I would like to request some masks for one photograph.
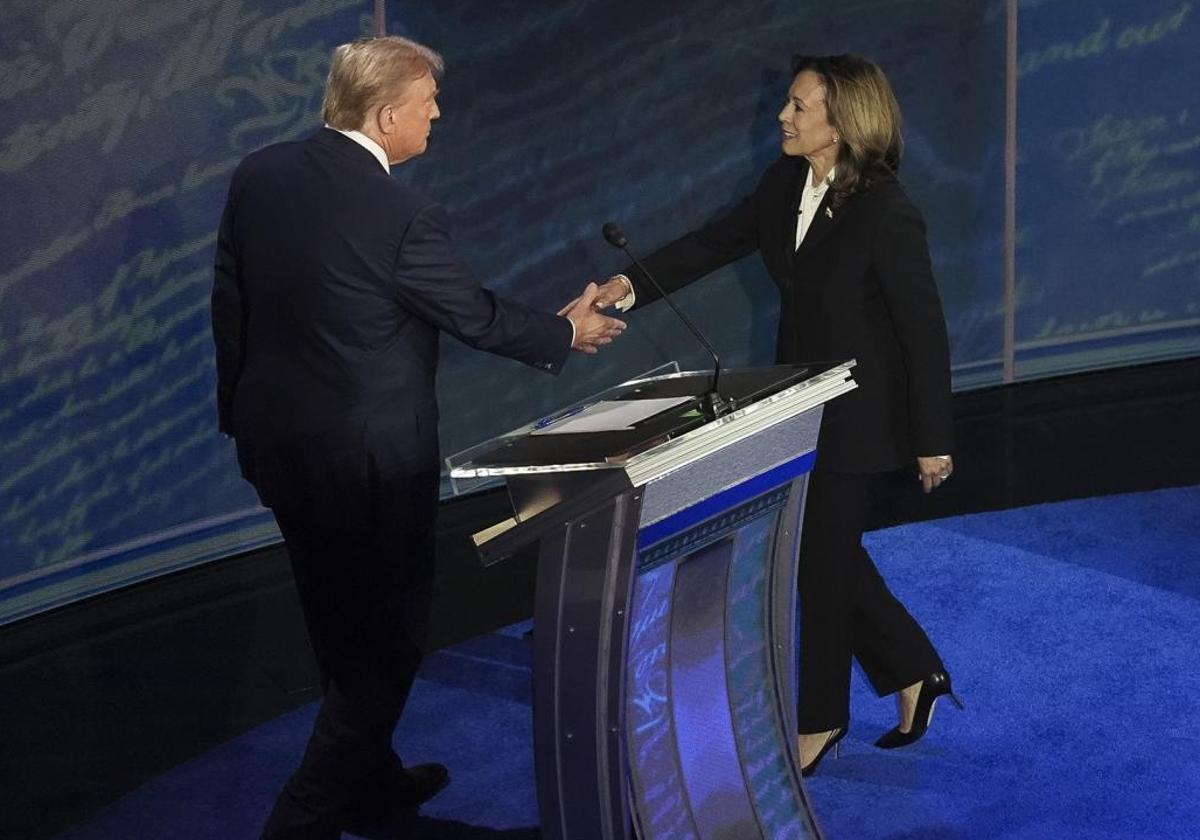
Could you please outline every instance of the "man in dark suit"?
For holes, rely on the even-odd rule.
[[[280,795],[262,836],[268,840],[338,838],[342,829],[403,831],[405,818],[449,781],[445,767],[434,764],[405,769],[390,742],[419,663],[430,598],[439,467],[435,389],[439,334],[443,330],[474,347],[557,374],[572,348],[592,354],[625,327],[593,309],[594,285],[561,317],[508,301],[479,286],[455,258],[443,209],[391,179],[389,167],[423,153],[439,110],[435,98],[443,61],[435,52],[403,38],[362,38],[335,49],[325,96],[325,127],[305,141],[276,144],[247,156],[234,174],[219,233],[212,307],[217,360],[220,429],[236,439],[240,467],[278,521],[291,560],[309,634],[320,667],[324,697],[303,761]]]

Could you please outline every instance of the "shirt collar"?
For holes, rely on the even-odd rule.
[[[825,191],[836,176],[836,165],[831,168],[824,181],[819,186],[813,184],[813,176],[814,174],[812,166],[810,164],[807,175],[805,189],[818,190],[823,193]]]
[[[365,134],[356,130],[341,130],[327,124],[325,127],[338,132],[354,141],[370,152],[390,175],[391,168],[388,162],[387,155],[383,148],[371,138]]]

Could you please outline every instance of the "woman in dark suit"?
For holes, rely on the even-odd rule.
[[[826,406],[816,465],[810,481],[800,560],[801,672],[798,725],[802,769],[807,776],[848,729],[851,658],[856,656],[879,696],[899,693],[900,723],[875,743],[886,749],[910,744],[926,732],[937,697],[951,693],[950,677],[926,634],[886,586],[861,541],[875,477],[914,465],[927,493],[950,477],[952,424],[948,340],[930,263],[922,218],[894,178],[902,150],[899,107],[886,77],[875,64],[854,55],[794,58],[794,79],[780,117],[783,157],[765,172],[755,192],[726,216],[667,245],[644,260],[647,270],[670,292],[758,249],[782,296],[776,355],[779,363],[856,358],[857,389]],[[632,266],[601,287],[600,305],[645,305],[658,294]]]

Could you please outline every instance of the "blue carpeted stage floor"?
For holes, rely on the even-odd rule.
[[[995,838],[1116,840],[1200,837],[1200,604],[1200,487],[1187,487],[958,517],[871,533],[868,543],[886,577],[940,647],[968,711],[940,705],[930,736],[907,750],[883,753],[870,743],[894,723],[894,704],[874,698],[861,679],[856,679],[852,728],[839,760],[828,759],[809,785],[829,840]],[[518,627],[471,641],[428,658],[397,735],[407,761],[441,760],[451,767],[453,785],[425,808],[432,838],[535,838],[537,818],[531,748],[529,654]],[[149,783],[61,838],[75,840],[254,838],[277,790],[298,759],[316,709],[312,705],[269,723]]]

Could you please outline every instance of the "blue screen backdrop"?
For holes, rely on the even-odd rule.
[[[1134,4],[1051,2],[1023,5],[1020,20],[1018,143],[1019,147],[1017,277],[1017,374],[1024,378],[1200,353],[1200,82],[1200,10],[1189,0],[1148,0]]]
[[[216,433],[208,304],[215,229],[231,169],[252,148],[314,130],[331,47],[373,29],[377,4],[368,0],[134,2],[130,0],[2,0],[0,35],[0,353],[0,623],[156,574],[275,541],[273,524],[237,471],[231,443]],[[648,251],[715,215],[745,195],[778,152],[777,122],[792,52],[860,52],[880,62],[892,80],[905,113],[907,153],[900,177],[924,212],[951,335],[956,388],[1002,382],[1005,316],[1006,3],[951,0],[863,0],[835,5],[770,2],[587,0],[386,2],[386,27],[444,52],[442,111],[427,154],[395,172],[452,211],[460,253],[485,284],[553,310],[624,262],[598,235],[603,221],[620,221],[637,249]],[[1200,133],[1200,97],[1190,79],[1200,27],[1190,2],[1026,0],[1019,5],[1016,343],[1018,379],[1200,353]],[[446,341],[439,384],[444,452],[453,452],[665,361],[701,367],[705,356],[663,306],[633,314],[627,334],[598,358],[575,358],[557,380]],[[678,299],[732,365],[770,363],[777,309],[774,288],[753,256],[684,291]]]

